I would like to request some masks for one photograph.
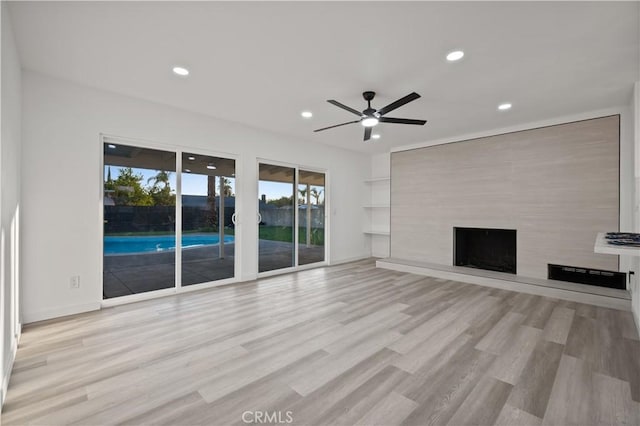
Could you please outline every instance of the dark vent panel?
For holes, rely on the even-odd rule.
[[[564,265],[548,264],[548,278],[554,280],[578,283],[617,289],[626,289],[626,273],[578,267]]]

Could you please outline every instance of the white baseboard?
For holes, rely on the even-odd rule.
[[[4,376],[2,377],[2,381],[0,391],[0,412],[3,407],[13,367],[17,352],[18,344],[20,337],[19,333],[15,340],[13,341],[9,356],[3,370]]]
[[[243,273],[241,274],[238,282],[243,282],[255,281],[257,278],[258,280],[258,274],[257,272],[254,272],[250,273]]]
[[[342,259],[336,260],[332,260],[329,262],[329,266],[333,266],[354,262],[369,259],[371,258],[371,255],[361,255],[363,256],[359,256],[351,258]]]
[[[382,260],[378,260],[375,265],[381,268],[450,280],[506,290],[513,291],[588,304],[606,307],[620,310],[631,311],[631,300],[595,294],[584,293],[580,292],[513,281],[473,275],[427,267],[410,265]]]
[[[26,324],[71,315],[92,311],[101,309],[101,302],[93,302],[95,303],[90,303],[57,307],[40,311],[32,312],[23,312],[23,323]]]

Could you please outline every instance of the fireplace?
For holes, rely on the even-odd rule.
[[[454,265],[507,273],[516,274],[516,230],[485,228],[472,228],[454,227]]]

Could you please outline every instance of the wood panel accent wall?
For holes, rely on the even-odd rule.
[[[453,265],[453,227],[517,229],[517,275],[547,279],[547,263],[553,263],[618,271],[618,256],[594,254],[593,249],[596,232],[619,230],[619,115],[594,119],[393,153],[391,159],[391,257],[447,265]]]

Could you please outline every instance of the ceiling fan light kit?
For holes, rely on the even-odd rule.
[[[371,137],[372,128],[380,123],[408,124],[415,125],[424,125],[426,120],[384,117],[384,115],[414,100],[420,98],[420,95],[414,92],[378,110],[371,107],[371,102],[374,98],[376,94],[372,91],[364,91],[363,97],[367,103],[367,108],[361,112],[353,108],[347,106],[335,100],[326,101],[336,106],[360,117],[361,119],[313,130],[318,132],[350,124],[361,123],[365,128],[364,137],[364,141],[368,141]]]
[[[363,119],[362,118],[361,124],[365,127],[372,127],[376,126],[379,122],[378,118],[374,117],[367,117]]]

